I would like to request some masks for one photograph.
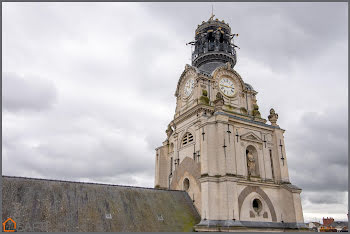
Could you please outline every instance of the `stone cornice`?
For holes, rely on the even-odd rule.
[[[273,182],[263,181],[265,182],[250,181],[243,178],[241,176],[231,175],[226,174],[221,176],[222,175],[211,176],[207,174],[203,175],[202,174],[199,180],[202,184],[202,182],[225,182],[223,181],[237,182],[237,184],[241,185],[245,185],[258,186],[265,187],[278,188],[282,186]]]
[[[209,113],[213,113],[214,111],[214,107],[202,104],[199,104],[188,110],[179,116],[174,119],[173,122],[177,125],[197,113],[203,110],[209,112]]]
[[[205,64],[206,63],[214,61],[219,61],[223,63],[229,62],[234,66],[236,63],[236,53],[232,54],[226,53],[228,52],[218,51],[210,51],[212,52],[207,52],[200,55],[195,59],[194,59],[192,63],[194,67],[199,67]]]
[[[292,184],[288,183],[284,183],[280,186],[286,189],[291,192],[296,193],[301,193],[302,189]]]
[[[255,127],[258,127],[266,130],[277,129],[281,129],[278,127],[272,126],[264,123],[252,120],[252,118],[250,117],[240,117],[234,114],[231,114],[223,112],[215,112],[214,115],[221,115],[219,114],[225,115],[231,118],[236,120],[237,122],[241,122],[243,124],[247,124],[247,122],[253,125],[255,125]]]
[[[236,177],[224,175],[225,176],[212,176],[206,175],[204,176],[202,175],[199,180],[201,183],[204,182],[222,182],[226,181],[237,182],[238,180],[238,178]]]
[[[282,186],[273,182],[263,182],[251,181],[243,179],[239,179],[241,180],[237,181],[237,184],[242,185],[249,185],[254,186],[267,187],[278,188]]]

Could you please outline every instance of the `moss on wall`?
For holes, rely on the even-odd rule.
[[[192,231],[194,225],[200,221],[200,217],[187,193],[183,191],[166,190],[99,184],[46,180],[3,176],[2,184],[3,208],[2,223],[8,218],[13,218],[17,224],[19,231],[80,232],[94,232],[145,231],[149,232],[162,231]],[[160,214],[163,220],[157,219]]]
[[[200,103],[204,104],[209,105],[209,98],[206,96],[202,96],[199,98],[200,102]]]

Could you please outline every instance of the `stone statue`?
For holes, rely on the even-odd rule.
[[[173,131],[172,127],[171,127],[169,123],[167,130],[166,129],[166,133],[168,138],[172,135]]]
[[[253,104],[253,109],[252,114],[254,117],[261,118],[261,115],[259,111],[259,107],[256,103],[256,99],[255,101],[255,104]],[[253,101],[254,103],[254,98]]]
[[[255,174],[255,160],[253,154],[252,155],[251,151],[248,150],[247,157],[248,174],[250,176],[254,176]]]
[[[222,99],[223,99],[223,97],[221,93],[219,92],[217,92],[216,97],[217,100]]]
[[[268,117],[269,121],[270,121],[272,126],[279,126],[276,124],[278,119],[278,115],[272,107],[270,110],[270,115]]]
[[[223,106],[224,104],[224,100],[222,95],[219,91],[216,95],[216,100],[214,100],[214,108],[215,112],[218,111],[222,111]]]

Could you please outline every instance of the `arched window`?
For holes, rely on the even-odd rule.
[[[193,135],[191,133],[187,132],[184,136],[182,142],[183,146],[193,141]]]
[[[185,178],[183,182],[183,187],[185,191],[188,191],[189,187],[190,187],[190,183],[188,178]]]

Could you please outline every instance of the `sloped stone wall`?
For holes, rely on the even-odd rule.
[[[39,231],[62,232],[68,231],[75,232],[79,231],[88,232],[102,231],[100,232],[137,231],[192,231],[195,224],[199,223],[200,217],[193,205],[191,200],[185,191],[164,190],[101,184],[60,181],[2,176],[2,222],[11,217],[17,224],[17,231]]]

